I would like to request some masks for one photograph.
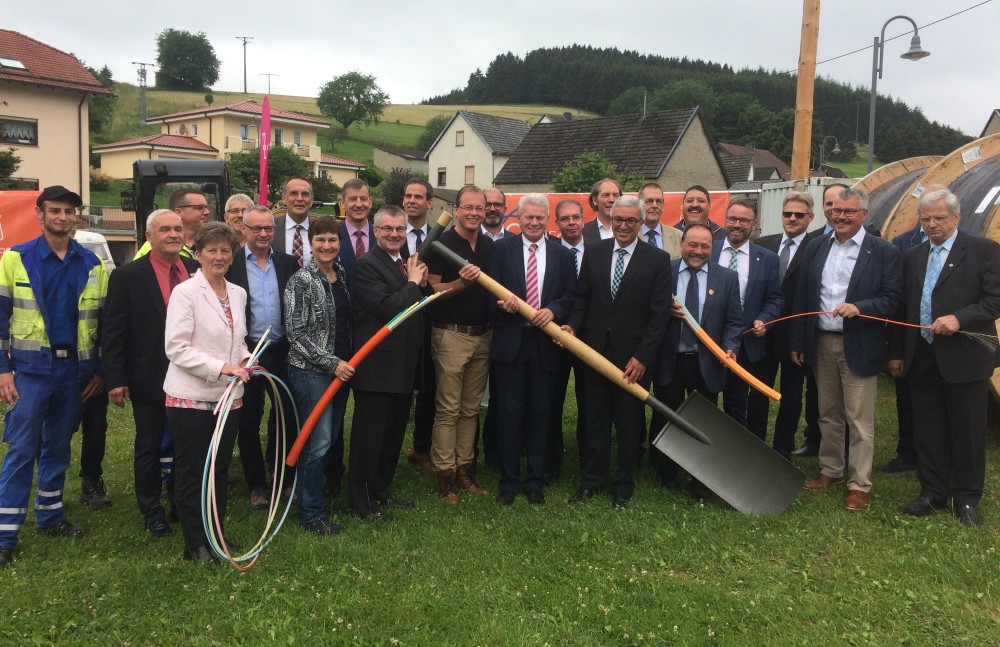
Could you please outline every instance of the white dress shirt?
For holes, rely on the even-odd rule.
[[[720,255],[719,263],[724,267],[729,268],[731,263],[731,258],[733,254],[737,254],[737,272],[739,276],[739,286],[741,305],[742,306],[745,300],[745,296],[748,283],[750,266],[749,251],[749,241],[745,241],[742,246],[735,248],[732,246],[728,238],[723,241],[722,251]]]
[[[838,242],[835,233],[830,233],[831,247],[822,272],[819,303],[821,311],[828,312],[845,303],[850,280],[855,267],[866,232],[863,226],[854,236],[843,243]],[[820,330],[835,332],[843,332],[843,317],[820,313],[818,323]]]
[[[293,254],[293,244],[296,226],[301,227],[301,234],[303,254],[302,260],[303,267],[308,264],[311,258],[311,248],[308,236],[309,223],[308,219],[301,224],[297,223],[290,217],[286,215],[285,220],[285,248],[284,253]]]
[[[523,247],[522,247],[525,272],[525,279],[527,282],[527,274],[528,262],[530,255],[530,246],[533,244],[537,246],[535,254],[536,259],[537,281],[537,288],[540,307],[542,307],[541,300],[543,285],[546,263],[546,256],[545,252],[546,242],[543,236],[539,241],[535,242],[529,241],[526,237],[522,236]]]
[[[417,254],[416,241],[417,238],[415,232],[418,228],[414,227],[408,223],[407,226],[407,232],[406,236],[408,251],[411,256]],[[421,228],[422,232],[421,243],[426,240],[430,228],[426,222]]]
[[[560,239],[561,243],[565,248],[569,249],[576,258],[576,273],[578,278],[584,255],[585,245],[583,238],[582,237],[576,246],[570,244],[564,239]]]
[[[614,275],[618,257],[618,253],[620,249],[625,249],[627,253],[624,255],[623,276],[627,269],[638,243],[638,237],[631,244],[623,248],[617,243],[613,246],[611,268],[611,272],[609,276],[609,285],[613,285]]]

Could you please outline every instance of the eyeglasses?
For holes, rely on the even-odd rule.
[[[485,213],[485,206],[473,205],[459,205],[459,208],[465,211],[469,211],[479,213]]]
[[[928,225],[932,224],[937,225],[941,225],[948,221],[948,220],[954,216],[923,216],[918,219],[921,225]]]
[[[387,226],[380,226],[375,228],[379,230],[386,234],[390,234],[394,233],[401,234],[406,234],[406,227],[404,226],[397,227]]]
[[[263,232],[269,234],[273,234],[275,230],[275,226],[246,226],[252,233],[257,234]]]
[[[634,217],[628,218],[616,217],[612,217],[611,221],[614,226],[618,226],[625,225],[632,227],[636,225],[640,222],[640,219]]]
[[[505,208],[505,203],[503,202],[486,202],[485,204],[486,208],[494,208],[501,209]]]
[[[858,213],[868,211],[865,209],[853,209],[833,208],[830,213],[835,216],[846,216],[851,217]]]
[[[806,212],[783,211],[781,215],[785,218],[790,218],[801,219],[806,217],[810,213]]]
[[[584,220],[582,214],[578,214],[574,215],[566,215],[558,217],[557,219],[559,222],[580,221]]]
[[[198,210],[203,211],[210,211],[210,206],[206,204],[182,204],[177,208],[189,208]]]
[[[727,223],[743,225],[750,225],[753,221],[752,219],[748,218],[735,217],[727,216],[726,221]]]

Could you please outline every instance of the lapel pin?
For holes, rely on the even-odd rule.
[[[714,295],[714,290],[710,288],[708,291],[708,295],[710,296]]]

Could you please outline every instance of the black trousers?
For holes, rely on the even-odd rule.
[[[277,449],[276,426],[277,407],[267,379],[258,375],[245,384],[238,433],[238,443],[244,476],[249,489],[266,488],[265,460],[273,466]],[[287,385],[288,381],[287,366],[288,344],[282,341],[272,343],[260,357],[259,364]],[[298,431],[296,424],[293,404],[287,393],[279,388],[280,398],[284,413],[284,437],[286,452],[294,442]],[[265,397],[271,400],[271,409],[268,417],[266,449],[262,454],[260,439],[260,425],[263,415]],[[310,412],[299,412],[303,423]],[[249,347],[254,348],[257,342],[253,342]],[[280,464],[284,468],[283,456]]]
[[[634,490],[634,481],[641,443],[646,430],[644,404],[627,392],[611,382],[592,369],[587,368],[582,371],[587,397],[584,446],[584,462],[580,484],[580,489],[597,490],[609,483],[615,496],[630,497]],[[617,431],[618,445],[618,469],[610,476],[611,462],[611,428],[613,421]]]
[[[748,428],[763,441],[766,437],[766,408],[764,418],[764,425],[759,424],[759,410],[754,411],[756,428],[750,426],[748,421],[749,415],[748,407],[751,389],[755,392],[748,384],[734,373],[730,371],[727,375],[726,381],[723,391],[723,411],[740,424]],[[741,347],[737,357],[738,364],[759,380],[762,376],[764,367],[761,362],[751,362]]]
[[[431,449],[433,427],[436,409],[436,372],[431,349],[430,333],[431,325],[428,321],[425,327],[425,337],[417,370],[416,391],[413,433],[413,450],[419,453],[429,454]]]
[[[561,471],[566,451],[563,429],[563,414],[570,373],[574,373],[577,413],[575,425],[579,470],[583,471],[585,439],[585,394],[582,363],[565,352],[561,358],[560,367],[551,375],[551,400],[549,410],[549,425],[545,467],[547,473],[558,475]]]
[[[216,418],[210,411],[166,407],[166,415],[174,440],[175,457],[174,464],[174,503],[186,546],[190,549],[208,545],[201,514],[202,480]],[[216,461],[215,484],[219,517],[224,520],[227,502],[228,473],[236,438],[239,421],[239,410],[230,411],[221,439]]]
[[[161,503],[161,495],[162,479],[160,458],[161,454],[161,447],[167,426],[166,409],[162,400],[155,402],[141,402],[133,400],[132,407],[136,430],[134,454],[135,493],[139,509],[146,520],[164,518],[164,510]],[[174,483],[171,478],[169,488]]]
[[[109,402],[109,397],[106,390],[87,400],[83,406],[83,415],[81,421],[81,436],[80,477],[89,480],[95,480],[101,477],[103,473],[102,465],[106,449],[106,438],[108,426],[107,419],[107,413]]]
[[[354,390],[355,403],[350,444],[348,476],[348,495],[351,509],[361,515],[367,515],[379,510],[377,499],[387,499],[391,494],[389,487],[394,477],[405,434],[412,394],[394,394]]]
[[[908,379],[904,377],[895,379],[896,407],[898,426],[897,455],[913,464],[917,463],[914,424],[913,404]]]
[[[498,420],[499,407],[497,405],[497,380],[495,372],[494,362],[490,362],[488,386],[489,404],[483,417],[481,428],[477,430],[477,435],[474,445],[474,452],[473,467],[478,466],[480,452],[479,445],[482,440],[482,452],[485,464],[492,469],[499,471],[501,467],[501,454],[499,445]]]
[[[955,505],[979,505],[984,486],[988,395],[988,380],[958,384],[945,382],[939,373],[932,347],[919,336],[912,363],[907,374],[912,399],[917,453],[917,474],[921,487],[921,496],[938,502],[951,497]]]
[[[696,391],[710,401],[717,402],[718,393],[709,391],[701,372],[697,353],[678,353],[676,358],[673,379],[669,385],[654,385],[655,394],[670,408],[676,410],[692,392]],[[652,454],[651,459],[658,477],[665,483],[674,483],[677,477],[679,465],[657,449],[653,449],[651,437],[650,444]],[[659,432],[667,423],[666,419],[654,413],[651,428]],[[695,480],[694,487],[695,493],[708,490]]]

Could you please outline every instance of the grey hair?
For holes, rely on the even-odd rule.
[[[645,210],[643,202],[637,196],[620,196],[614,203],[611,210],[611,217],[613,217],[618,209],[622,207],[632,207],[637,208],[640,214],[644,219],[645,215]]]
[[[864,210],[867,210],[869,201],[868,194],[861,190],[849,187],[842,190],[837,196],[838,199],[845,200],[857,199],[859,203],[859,207]]]
[[[405,218],[406,214],[400,207],[393,205],[386,205],[376,213],[373,219],[373,226],[376,227],[381,226],[381,221],[384,216],[395,217],[404,216]]]
[[[958,198],[946,188],[937,188],[930,191],[925,190],[921,195],[918,202],[918,213],[933,205],[943,201],[951,215],[958,215],[960,212],[960,203]]]
[[[249,196],[245,194],[239,193],[230,196],[227,200],[224,206],[224,210],[228,211],[231,206],[233,202],[240,201],[245,202],[250,205],[254,205],[254,200]]]
[[[252,205],[244,212],[244,220],[250,213],[265,213],[271,216],[273,221],[273,214],[269,208],[265,206],[261,205]],[[227,208],[228,206],[228,200],[227,202]]]
[[[155,218],[164,213],[170,213],[176,215],[176,212],[169,209],[157,209],[151,213],[147,218],[145,227],[147,231],[152,230],[153,226],[153,222]]]
[[[782,206],[784,207],[788,202],[795,201],[801,202],[807,205],[808,209],[812,212],[814,205],[814,200],[812,196],[809,192],[799,191],[792,191],[787,194],[783,200]]]
[[[518,212],[523,211],[524,207],[528,205],[543,207],[545,212],[546,218],[549,214],[549,202],[545,195],[538,193],[527,193],[522,196],[518,202]]]

